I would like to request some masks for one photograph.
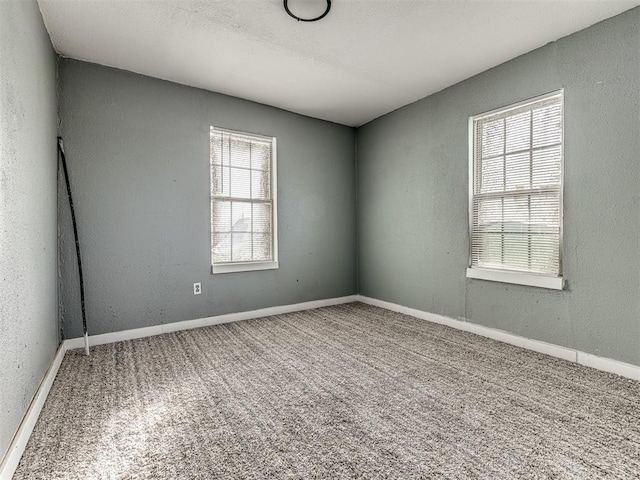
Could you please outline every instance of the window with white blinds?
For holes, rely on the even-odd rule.
[[[211,127],[210,132],[211,235],[211,250],[212,272],[217,273],[277,268],[276,177],[276,138],[237,132]]]
[[[563,163],[563,93],[558,92],[496,111],[474,117],[469,121],[472,132],[471,156],[470,235],[471,241],[470,264],[470,277],[492,279],[514,283],[529,283],[517,281],[517,277],[507,277],[510,271],[560,279],[562,275],[561,268]],[[487,278],[472,271],[486,269],[504,272],[507,276]],[[557,288],[562,283],[552,282],[550,288]]]

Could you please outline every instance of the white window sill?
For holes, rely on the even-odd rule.
[[[505,271],[494,270],[475,268],[467,268],[466,277],[476,279],[537,287],[558,290],[562,290],[564,285],[564,281],[562,277],[550,277],[539,275]]]
[[[241,272],[254,271],[278,269],[279,267],[278,261],[270,261],[266,262],[245,262],[239,263],[217,264],[212,266],[212,274],[219,274]]]

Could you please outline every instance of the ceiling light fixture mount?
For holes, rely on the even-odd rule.
[[[326,0],[327,5],[325,11],[320,16],[313,18],[301,18],[293,14],[290,10],[288,6],[288,0],[284,0],[284,9],[290,16],[298,21],[309,22],[313,22],[318,21],[325,17],[329,12],[331,8],[331,0]]]

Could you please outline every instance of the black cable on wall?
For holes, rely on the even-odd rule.
[[[80,252],[80,248],[77,225],[74,206],[71,189],[63,143],[62,138],[58,137],[57,141],[58,151],[60,155],[69,203],[75,241],[76,253],[79,275],[81,305],[83,332],[85,340],[85,354],[89,356],[88,333],[85,303],[84,286],[82,265]]]

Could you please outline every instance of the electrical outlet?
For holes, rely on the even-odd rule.
[[[202,293],[201,284],[201,282],[198,282],[193,284],[193,291],[194,295],[198,295]]]

